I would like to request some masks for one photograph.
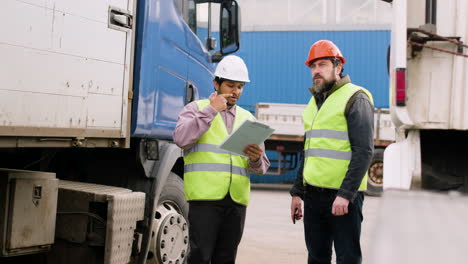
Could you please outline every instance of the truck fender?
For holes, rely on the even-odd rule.
[[[181,148],[172,143],[162,141],[164,142],[160,142],[160,155],[161,159],[156,162],[151,173],[151,177],[155,179],[154,183],[156,188],[155,195],[155,200],[154,204],[153,209],[156,209],[158,202],[159,197],[170,173],[177,159],[183,156],[183,152]]]
[[[148,226],[152,227],[155,217],[155,213],[159,202],[159,198],[162,192],[163,188],[174,165],[178,158],[179,158],[183,155],[183,151],[177,146],[173,143],[165,141],[159,141],[159,155],[160,159],[155,162],[151,172],[151,178],[154,178],[152,189],[154,194],[152,205],[150,205],[151,210]],[[139,258],[138,263],[142,264],[146,263],[147,256],[149,251],[150,243],[151,228],[148,228],[149,232],[144,236],[142,246],[142,251]]]

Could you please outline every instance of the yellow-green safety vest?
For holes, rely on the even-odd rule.
[[[363,91],[369,98],[373,104],[373,99],[371,93],[365,89],[350,83],[347,83],[332,93],[325,101],[319,111],[314,97],[312,97],[302,115],[305,131],[305,136],[304,155],[305,155],[303,176],[304,184],[333,189],[339,189],[347,173],[352,154],[351,146],[348,135],[348,128],[345,113],[346,106],[351,97],[358,91]],[[359,187],[361,191],[367,189],[367,171]]]
[[[248,168],[248,158],[221,149],[217,146],[229,135],[225,124],[219,112],[213,120],[209,129],[202,135],[191,149],[185,151],[184,156],[184,188],[185,196],[188,201],[199,200],[220,200],[224,198],[229,191],[232,199],[236,202],[247,206],[250,198],[250,176]],[[248,111],[236,105],[236,113],[233,128],[234,130],[246,119],[253,120],[253,115]],[[210,101],[207,99],[196,101],[200,111],[210,104]]]

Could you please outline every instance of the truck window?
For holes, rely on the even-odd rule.
[[[196,5],[194,1],[195,0],[188,0],[188,18],[186,21],[189,26],[195,34],[197,33],[196,28]]]
[[[174,0],[174,4],[179,15],[183,16],[183,4],[184,0]]]
[[[178,13],[184,20],[189,26],[194,33],[196,33],[196,8],[195,1],[193,0],[174,0],[174,2],[176,9]]]

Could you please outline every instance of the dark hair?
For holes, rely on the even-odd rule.
[[[344,66],[341,60],[337,57],[330,57],[329,60],[333,63],[334,67],[341,66],[342,68],[339,74],[340,78],[344,77],[343,76]]]
[[[234,80],[224,78],[218,77],[216,76],[214,80],[215,81],[220,85],[225,81],[239,82],[244,83],[245,83],[245,82]]]
[[[217,75],[214,80],[215,81],[220,85],[222,84],[222,81],[223,83],[226,79],[218,77]]]

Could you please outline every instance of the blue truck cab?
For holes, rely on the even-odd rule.
[[[221,42],[221,49],[215,57],[219,57],[219,52],[223,55],[236,51],[239,47],[239,27],[237,21],[238,10],[236,1],[210,1],[180,0],[174,1],[144,0],[138,2],[136,25],[134,84],[134,99],[132,117],[132,136],[171,139],[178,113],[189,102],[202,98],[206,98],[213,90],[213,66],[216,61],[205,44],[210,42],[197,36],[197,31],[202,37],[206,33],[206,28],[197,27],[197,5],[203,3],[210,5],[214,2],[220,6],[222,14],[219,16],[225,20],[221,22],[219,31],[232,36],[230,43]]]

